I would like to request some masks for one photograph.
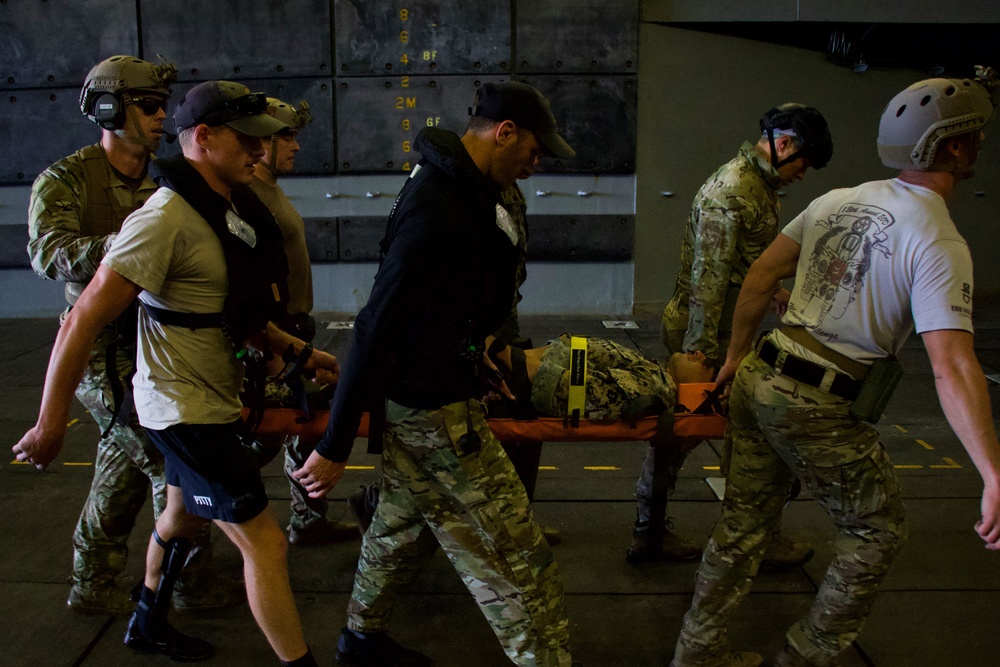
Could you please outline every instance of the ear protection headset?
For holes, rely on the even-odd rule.
[[[112,131],[122,129],[125,122],[125,103],[118,94],[103,92],[93,97],[89,115],[101,128]]]

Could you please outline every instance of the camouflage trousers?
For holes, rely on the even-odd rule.
[[[325,498],[320,499],[310,498],[303,486],[293,477],[293,473],[300,469],[315,448],[315,442],[304,442],[297,436],[285,436],[281,438],[260,438],[264,446],[271,452],[284,450],[284,472],[289,481],[290,495],[290,502],[292,513],[289,524],[289,529],[300,530],[326,520],[330,502]],[[265,400],[268,405],[276,405],[286,408],[299,408],[291,391],[284,383],[269,377],[265,387]]]
[[[646,524],[649,520],[653,481],[653,472],[658,449],[650,446],[646,451],[639,475],[635,487],[635,495],[637,503],[637,523]],[[665,449],[658,454],[669,458],[667,470],[668,495],[673,494],[680,470],[691,450],[681,452]],[[685,330],[668,330],[664,327],[661,331],[663,341],[667,348],[668,355],[683,351]],[[723,359],[728,351],[730,332],[726,331],[719,339],[719,352]],[[729,452],[728,447],[724,447],[723,456],[723,466],[728,465]]]
[[[508,458],[486,423],[480,402],[458,402],[433,410],[409,409],[389,401],[384,439],[382,487],[377,511],[363,541],[353,592],[348,608],[348,627],[361,632],[383,631],[387,625],[396,593],[415,579],[440,545],[486,617],[510,661],[521,666],[567,667],[571,664],[568,629],[560,574],[552,552],[534,519],[528,497]],[[481,442],[477,452],[457,442],[467,433],[467,413],[470,408],[473,427]]]
[[[806,659],[819,666],[836,664],[837,655],[853,641],[870,611],[877,589],[906,538],[902,497],[891,461],[873,428],[848,414],[849,402],[779,375],[752,352],[737,371],[730,400],[730,425],[726,435],[733,448],[721,518],[715,526],[698,572],[692,606],[685,616],[675,655],[686,663],[708,665],[729,651],[727,628],[729,618],[750,587],[771,534],[776,530],[794,475],[827,511],[838,529],[834,555],[810,612],[787,632],[786,639]]]
[[[106,585],[125,569],[128,555],[128,539],[152,486],[154,518],[158,518],[166,504],[166,484],[163,467],[163,458],[132,413],[126,425],[116,424],[107,436],[98,441],[93,480],[74,533],[73,580],[77,586],[93,590]],[[106,346],[109,334],[101,333],[91,353],[90,362],[76,391],[77,398],[90,413],[103,434],[111,420],[111,413],[107,406],[113,405],[113,395],[106,373]],[[177,588],[186,589],[192,585],[211,559],[210,529],[207,525],[200,530]],[[133,369],[131,350],[119,348],[115,361],[119,378],[126,387]]]
[[[302,468],[306,460],[315,449],[316,442],[305,442],[297,436],[287,436],[284,441],[285,458],[284,463],[284,471],[289,481],[291,506],[292,513],[289,524],[289,528],[304,529],[316,523],[325,521],[328,513],[329,501],[325,498],[318,499],[309,497],[308,493],[297,480],[293,477],[293,473]]]
[[[659,399],[665,407],[672,408],[676,402],[676,386],[663,367],[632,350],[609,340],[587,338],[586,414],[588,418],[598,420],[615,420],[624,417],[642,399]],[[532,381],[531,401],[540,413],[561,418],[567,415],[570,373],[571,336],[564,334],[550,343],[541,360],[540,366]]]

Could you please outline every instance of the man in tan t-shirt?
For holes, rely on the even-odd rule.
[[[267,100],[267,113],[289,126],[264,142],[264,157],[257,163],[251,188],[274,216],[281,230],[289,269],[288,278],[289,297],[286,320],[277,324],[285,331],[311,343],[316,333],[315,319],[310,315],[313,305],[312,273],[303,220],[277,182],[278,177],[292,172],[296,155],[300,148],[297,139],[298,132],[313,120],[305,101],[300,102],[298,108],[270,96]],[[301,441],[298,436],[287,436],[282,443],[274,443],[272,447],[279,448],[283,443],[285,451],[285,471],[290,481],[292,515],[288,527],[290,544],[316,546],[359,538],[357,525],[327,520],[328,500],[310,498],[292,476],[312,451],[312,446]]]

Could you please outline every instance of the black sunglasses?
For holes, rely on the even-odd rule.
[[[162,110],[166,113],[167,105],[167,99],[154,97],[145,97],[143,98],[134,98],[129,102],[138,107],[145,115],[150,116],[156,114],[158,110]]]

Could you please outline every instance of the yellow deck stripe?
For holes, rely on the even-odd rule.
[[[947,464],[943,465],[940,464],[936,465],[931,465],[930,468],[939,469],[960,469],[963,467],[952,459],[948,457],[942,457],[942,459]]]
[[[935,448],[923,440],[917,439],[916,442],[926,449],[932,451],[934,451]]]

